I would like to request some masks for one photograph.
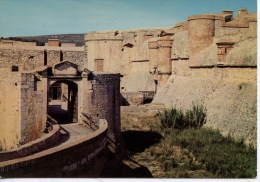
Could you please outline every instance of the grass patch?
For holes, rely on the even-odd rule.
[[[225,137],[220,134],[220,132],[212,129],[204,128],[199,129],[189,129],[181,131],[174,129],[172,131],[175,136],[174,140],[175,144],[187,149],[192,152],[195,156],[202,164],[209,171],[219,176],[227,178],[256,178],[257,155],[256,150],[250,146],[246,146],[243,142],[243,140],[239,141],[236,141],[230,137]]]
[[[206,120],[206,109],[202,106],[193,106],[191,109],[183,111],[175,108],[167,110],[164,110],[156,115],[159,117],[138,117],[137,119],[135,114],[133,117],[134,119],[130,121],[130,115],[128,115],[127,120],[122,120],[124,126],[124,130],[128,131],[133,129],[133,125],[139,125],[139,131],[149,131],[161,135],[162,139],[142,149],[144,150],[132,153],[131,158],[138,163],[148,168],[152,174],[153,177],[162,178],[255,178],[257,174],[257,153],[255,148],[251,146],[245,145],[243,140],[236,140],[229,136],[223,136],[218,130],[202,127]],[[180,121],[188,123],[183,125]]]
[[[216,178],[255,178],[257,174],[257,152],[253,147],[247,146],[242,141],[236,141],[230,137],[225,137],[221,135],[219,131],[208,128],[202,128],[198,129],[190,128],[181,131],[177,129],[166,129],[164,135],[164,139],[159,143],[147,149],[149,153],[141,154],[144,158],[149,156],[151,161],[154,160],[160,164],[161,170],[165,173],[165,177],[174,178],[190,177],[193,178],[199,177]]]

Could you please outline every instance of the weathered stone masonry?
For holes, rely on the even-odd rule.
[[[121,136],[120,133],[120,74],[109,74],[99,73],[94,72],[92,77],[90,80],[91,84],[87,84],[91,87],[83,93],[83,111],[91,116],[92,120],[96,122],[101,118],[108,120],[108,137],[114,141],[115,141],[113,145],[114,150],[118,150],[115,145],[116,144],[120,145]]]
[[[41,137],[47,121],[48,93],[49,86],[55,82],[66,83],[72,83],[77,90],[77,95],[74,121],[87,127],[104,123],[99,120],[107,120],[107,126],[99,129],[83,141],[79,141],[58,151],[47,150],[14,161],[10,160],[0,164],[0,175],[11,176],[15,169],[17,176],[72,176],[82,170],[90,171],[91,167],[101,164],[104,160],[96,160],[108,142],[110,151],[117,153],[120,147],[120,89],[130,102],[142,103],[140,93],[151,92],[156,93],[153,103],[163,104],[167,107],[175,106],[180,108],[187,109],[194,103],[202,103],[206,106],[208,114],[207,126],[220,129],[222,133],[244,138],[246,142],[256,144],[256,114],[257,106],[256,102],[257,56],[257,21],[256,14],[248,13],[246,9],[242,8],[237,16],[233,17],[233,11],[224,11],[219,14],[197,15],[188,17],[187,21],[179,23],[169,28],[132,30],[126,31],[91,32],[86,34],[84,47],[41,47],[30,45],[23,46],[7,43],[0,46],[0,123],[0,147],[5,150],[20,146]],[[67,158],[67,162],[61,162],[63,158]],[[42,171],[42,167],[51,169]],[[53,165],[47,167],[48,162]]]

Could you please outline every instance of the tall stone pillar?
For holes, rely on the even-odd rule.
[[[159,73],[164,74],[171,74],[171,56],[172,40],[168,37],[164,37],[166,38],[159,39],[158,42],[158,69]]]
[[[158,77],[159,84],[159,88],[163,86],[167,81],[170,75],[171,75],[172,67],[171,55],[172,41],[170,38],[171,37],[166,36],[168,37],[164,37],[158,40],[158,68],[157,66],[158,73],[159,79]]]
[[[158,65],[158,42],[156,41],[150,41],[152,42],[148,42],[149,52],[149,72],[153,74]]]

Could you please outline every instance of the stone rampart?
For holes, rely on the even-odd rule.
[[[37,67],[45,65],[44,64],[44,52],[40,50],[31,50],[15,49],[14,47],[6,48],[1,48],[0,46],[0,68],[7,68],[13,66],[11,65],[15,65],[18,66],[20,71],[25,70],[31,70]]]
[[[4,151],[0,152],[0,163],[4,161],[10,160],[18,158],[21,158],[32,154],[46,149],[54,145],[59,139],[61,133],[60,132],[60,126],[58,125],[54,125],[52,130],[47,134],[40,138],[28,143],[24,145],[22,145],[17,148],[11,149],[13,150]]]
[[[0,40],[0,46],[7,46],[5,45],[14,46],[36,46],[36,42],[25,42],[10,40]]]
[[[97,177],[99,172],[101,172],[102,168],[105,158],[99,155],[106,149],[107,139],[107,130],[108,126],[106,120],[100,120],[99,125],[99,129],[93,133],[77,141],[72,142],[65,145],[62,145],[54,150],[50,149],[25,157],[17,159],[6,161],[0,163],[0,175],[3,177],[77,177],[78,174],[84,174],[84,177]],[[95,166],[96,163],[101,166]]]
[[[0,126],[1,124],[0,131],[0,149],[5,150],[10,149],[16,147],[19,142],[21,138],[20,127],[19,120],[20,122],[21,112],[21,104],[19,101],[21,97],[21,78],[17,72],[12,72],[1,69],[0,78],[0,96],[1,94],[0,101]]]
[[[95,32],[92,32],[85,35],[85,40],[88,51],[88,61],[87,65],[88,69],[96,71],[102,71],[106,72],[119,73],[126,76],[122,78],[122,82],[126,83],[125,79],[133,79],[131,77],[136,75],[130,73],[132,68],[136,69],[131,63],[149,61],[149,54],[148,41],[152,39],[157,39],[161,31],[160,29],[139,29],[141,30],[121,31]],[[123,85],[124,88],[129,89],[131,88],[126,86],[128,85]],[[136,89],[135,91],[140,91]]]
[[[72,60],[70,61],[79,64],[81,70],[83,70],[87,57],[86,51],[85,51],[84,47],[55,47],[33,46],[21,46],[17,45],[15,46],[0,46],[0,68],[9,68],[13,65],[18,66],[20,71],[29,71],[41,66],[48,65],[53,65],[60,62],[64,60]]]

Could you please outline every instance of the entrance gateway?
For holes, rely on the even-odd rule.
[[[48,91],[47,95],[48,99],[47,105],[48,103],[47,111],[48,115],[55,119],[59,124],[77,123],[79,120],[78,115],[79,117],[79,101],[78,94],[80,90],[79,87],[79,83],[83,80],[79,73],[77,69],[78,65],[75,64],[68,61],[65,61],[54,65],[51,75],[47,77],[48,83]]]

